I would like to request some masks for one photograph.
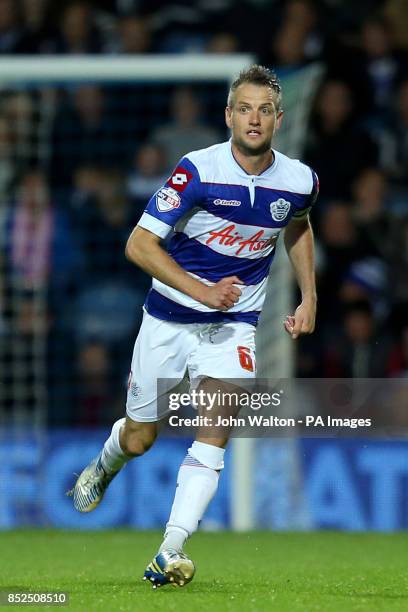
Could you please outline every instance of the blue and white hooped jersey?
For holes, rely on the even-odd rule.
[[[276,242],[280,232],[293,217],[302,218],[307,215],[317,196],[318,180],[313,170],[297,160],[293,160],[274,150],[275,160],[261,175],[248,175],[236,161],[229,141],[187,154],[181,161],[163,187],[156,192],[149,202],[138,224],[164,239],[172,229],[176,230],[168,246],[169,255],[187,272],[210,286],[225,277],[236,275],[243,281],[242,294],[238,302],[226,312],[209,308],[181,292],[154,279],[144,307],[151,315],[161,319],[184,323],[203,322],[243,321],[256,325],[264,302],[269,271],[274,255]]]

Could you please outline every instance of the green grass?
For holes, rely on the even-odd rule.
[[[122,530],[103,532],[22,531],[0,533],[0,590],[8,588],[41,591],[67,591],[70,596],[70,605],[58,609],[89,611],[179,612],[226,611],[331,612],[408,610],[408,534],[363,534],[315,533],[306,534],[257,532],[248,534],[218,533],[199,533],[193,537],[186,550],[197,564],[197,573],[193,582],[181,590],[169,586],[154,592],[141,578],[144,569],[160,542],[160,533]],[[43,610],[47,607],[27,606],[28,610]]]

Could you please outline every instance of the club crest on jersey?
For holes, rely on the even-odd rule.
[[[174,189],[179,192],[184,191],[189,182],[194,176],[187,170],[180,166],[178,166],[174,171],[170,178],[168,179],[167,183]]]
[[[161,212],[168,212],[179,207],[181,202],[179,194],[173,189],[169,187],[163,187],[157,192],[156,197],[156,203],[157,209]]]
[[[286,217],[290,209],[291,203],[287,201],[280,197],[278,200],[271,203],[270,205],[270,209],[273,220],[278,222],[283,221]]]

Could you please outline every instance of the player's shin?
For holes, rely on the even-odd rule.
[[[101,456],[101,462],[103,467],[106,472],[113,473],[118,471],[132,458],[125,454],[120,445],[120,430],[125,426],[126,418],[122,418],[114,423],[111,433],[104,445]]]
[[[219,472],[224,466],[223,458],[225,449],[208,444],[195,441],[189,450],[180,468],[178,475],[176,492],[169,520],[166,527],[165,538],[159,550],[170,549],[181,550],[186,539],[197,530],[198,525],[204,514],[218,487]]]

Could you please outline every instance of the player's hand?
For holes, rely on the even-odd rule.
[[[206,287],[203,297],[200,301],[205,305],[211,308],[224,311],[229,309],[237,303],[242,293],[240,289],[234,285],[239,284],[245,284],[236,276],[231,276],[222,279],[214,285],[210,287]]]
[[[316,309],[316,301],[310,301],[308,302],[302,302],[296,309],[294,316],[290,315],[287,316],[284,322],[284,327],[287,332],[293,339],[297,339],[300,335],[313,333],[315,327]]]

